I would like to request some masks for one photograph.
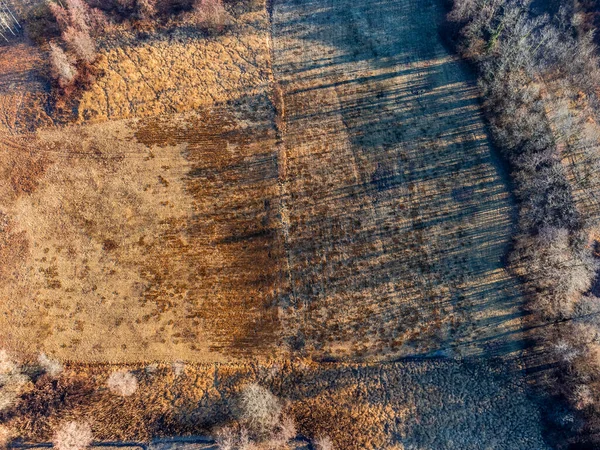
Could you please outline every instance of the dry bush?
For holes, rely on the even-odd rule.
[[[52,377],[58,376],[63,370],[63,366],[58,360],[48,357],[45,353],[41,353],[38,357],[38,362],[41,367],[46,373]]]
[[[69,86],[75,79],[77,75],[77,70],[66,53],[65,53],[61,47],[53,43],[50,43],[50,54],[51,68],[53,76],[58,82],[61,87]]]
[[[241,420],[247,426],[249,431],[254,435],[263,436],[267,433],[271,433],[278,425],[281,417],[282,407],[280,400],[264,387],[254,383],[246,386],[241,395],[240,400]]]
[[[176,377],[178,377],[184,374],[185,368],[185,363],[181,361],[176,361],[172,363],[172,369]]]
[[[287,416],[283,416],[280,421],[278,425],[278,429],[273,439],[273,440],[277,442],[286,443],[293,439],[297,436],[297,430],[296,425],[294,421],[291,417]]]
[[[148,364],[145,368],[145,373],[148,375],[154,375],[158,372],[159,368],[159,365],[156,363],[150,363],[152,364]]]
[[[82,450],[88,448],[92,442],[93,437],[90,425],[87,423],[72,421],[63,424],[59,430],[54,434],[53,443],[54,447],[58,450]]]
[[[315,450],[334,450],[334,446],[332,441],[328,436],[324,436],[322,437],[316,438],[313,442],[313,446]]]
[[[107,381],[107,385],[111,392],[118,395],[125,396],[129,396],[133,395],[136,391],[138,387],[138,383],[136,378],[131,372],[124,370],[112,372]]]
[[[156,16],[157,12],[157,0],[137,0],[137,14],[139,19],[144,20],[148,20]]]
[[[7,448],[9,443],[12,439],[14,437],[14,433],[13,432],[8,426],[4,425],[0,425],[0,448]]]
[[[232,427],[226,427],[217,432],[216,443],[219,450],[249,450],[254,446],[250,440],[247,430],[243,427],[236,428]]]
[[[95,42],[93,40],[90,36],[89,32],[70,26],[62,33],[62,38],[68,47],[77,57],[85,63],[90,64],[96,59],[97,55]]]
[[[567,364],[571,363],[576,357],[580,355],[580,350],[575,346],[565,339],[562,339],[558,341],[551,347],[558,361]]]
[[[218,432],[216,436],[216,443],[219,450],[235,450],[237,443],[237,437],[233,429],[229,427],[226,427]]]
[[[573,403],[577,409],[583,409],[595,403],[595,400],[592,391],[589,386],[585,385],[580,385],[575,388],[574,393]]]
[[[194,6],[193,15],[194,21],[202,27],[212,31],[222,31],[226,25],[230,22],[230,17],[221,0],[196,0]]]
[[[293,420],[286,416],[281,419],[271,430],[260,428],[259,433],[255,430],[250,434],[246,424],[236,424],[219,430],[216,434],[216,441],[217,445],[220,450],[232,450],[271,449],[280,449],[287,448],[288,443],[296,437],[297,433],[295,424]]]

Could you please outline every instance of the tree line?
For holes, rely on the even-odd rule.
[[[551,417],[553,427],[562,429],[573,439],[600,442],[600,300],[594,295],[598,266],[596,251],[600,210],[597,194],[600,186],[600,129],[597,124],[600,105],[596,89],[600,80],[598,61],[592,33],[579,28],[578,13],[574,6],[563,6],[549,15],[536,11],[530,0],[454,0],[448,18],[458,51],[475,64],[493,139],[510,164],[519,202],[519,230],[510,259],[511,268],[524,280],[529,309],[538,323],[544,324],[538,334],[538,343],[546,357],[551,356],[559,370],[548,381],[548,387],[568,404],[569,408]]]

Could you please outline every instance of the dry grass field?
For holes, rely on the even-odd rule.
[[[83,96],[79,114],[94,116],[98,122],[42,129],[19,145],[19,137],[7,137],[3,162],[10,174],[2,192],[3,212],[10,231],[2,252],[21,255],[0,287],[4,293],[1,334],[6,345],[31,354],[42,350],[72,360],[128,362],[169,358],[217,362],[248,354],[271,355],[287,347],[320,356],[377,359],[442,351],[449,356],[518,350],[521,300],[516,283],[501,265],[511,233],[512,208],[508,191],[490,151],[472,80],[442,46],[432,26],[442,13],[433,3],[385,2],[324,7],[315,2],[279,2],[274,11],[272,53],[266,36],[245,38],[247,25],[207,42],[191,39],[183,46],[210,56],[213,47],[252,48],[253,61],[230,49],[240,67],[223,58],[205,56],[206,66],[190,72],[209,86],[204,89],[187,76],[163,87],[164,73],[143,67],[155,60],[138,55],[162,51],[179,62],[180,39],[171,36],[133,50],[111,49],[105,58],[119,60]],[[189,91],[214,92],[231,82],[227,104],[211,107],[184,94]],[[13,160],[29,145],[29,169]],[[141,82],[162,90],[148,102]],[[246,21],[266,24],[265,12],[249,14]],[[215,66],[223,66],[248,77],[232,78]],[[221,77],[212,83],[202,74],[212,71]],[[173,95],[182,95],[193,103],[182,105]],[[166,115],[166,109],[189,111]]]
[[[177,36],[131,52],[164,51],[175,61],[183,61],[175,51],[178,47],[208,52],[205,60],[214,63],[204,71],[188,68],[198,78],[162,86],[164,95],[183,95],[195,104],[185,106],[166,96],[147,106],[139,89],[137,68],[120,49],[121,64],[113,70],[128,71],[128,79],[109,70],[84,94],[79,110],[95,117],[95,123],[45,128],[25,137],[5,135],[3,150],[7,176],[2,186],[3,214],[8,232],[2,250],[8,257],[3,269],[11,274],[2,280],[2,341],[7,347],[31,356],[42,350],[66,360],[125,362],[149,360],[223,361],[255,350],[267,358],[278,335],[277,301],[280,287],[278,223],[276,140],[268,88],[269,72],[267,38],[247,38],[246,29],[262,18],[262,34],[266,33],[266,10],[244,17],[246,25],[212,41],[190,37],[184,46]],[[204,97],[197,104],[187,93],[217,92],[217,78],[229,87],[229,97],[244,92],[232,107],[208,108]],[[226,72],[236,65],[209,50],[216,46],[240,54],[231,42],[253,48],[255,63],[237,55],[238,72],[248,75],[236,84]],[[169,111],[196,111],[142,119],[156,104]],[[156,80],[168,81],[161,72],[153,72],[152,86],[160,86]],[[128,82],[105,92],[116,76]],[[134,109],[128,110],[118,100],[125,98]],[[136,115],[138,119],[101,120]],[[198,79],[208,83],[202,90],[197,86]],[[92,113],[88,103],[103,108]],[[213,73],[212,82],[202,74]],[[224,71],[215,79],[221,63]],[[107,97],[109,107],[99,101]]]
[[[119,36],[119,45],[111,44],[110,48],[102,54],[96,65],[104,74],[81,98],[78,114],[80,120],[92,121],[132,117],[163,115],[192,110],[196,108],[238,99],[242,95],[250,96],[264,94],[270,78],[269,53],[266,45],[270,31],[265,8],[254,7],[234,16],[230,31],[223,36],[207,37],[188,27],[182,27],[169,32],[153,35],[141,41],[134,36]]]
[[[191,434],[227,423],[235,413],[232,402],[245,384],[258,382],[286,401],[285,413],[296,420],[299,435],[309,438],[326,434],[332,437],[339,449],[454,449],[458,450],[505,449],[546,449],[538,425],[539,413],[526,394],[524,381],[516,367],[495,368],[476,360],[432,360],[399,363],[370,365],[320,364],[302,361],[253,365],[189,365],[178,375],[169,364],[162,364],[152,370],[140,365],[129,366],[139,380],[139,389],[132,397],[120,398],[101,390],[111,368],[102,366],[68,367],[52,390],[50,382],[38,383],[21,404],[22,411],[38,410],[39,414],[16,414],[9,423],[20,430],[30,440],[41,442],[49,440],[56,425],[66,418],[92,421],[93,433],[101,440],[148,441],[152,437]],[[95,391],[85,403],[76,393]],[[34,402],[41,397],[47,406],[36,409]]]
[[[285,330],[297,329],[310,346],[328,354],[376,357],[424,353],[444,348],[449,355],[477,353],[489,346],[508,351],[518,344],[521,298],[516,281],[505,272],[502,262],[512,230],[512,206],[504,179],[491,153],[472,80],[458,61],[444,49],[432,25],[441,19],[442,11],[435,2],[403,1],[350,2],[291,1],[278,3],[274,17],[274,69],[285,98],[282,163],[285,168],[283,203],[291,283],[292,313]]]
[[[0,346],[31,361],[42,351],[69,364],[55,392],[38,381],[9,422],[27,441],[46,441],[62,418],[94,417],[93,430],[98,439],[146,439],[159,435],[191,434],[222,424],[229,416],[227,401],[247,382],[258,381],[283,399],[305,437],[329,432],[339,448],[472,449],[543,449],[538,408],[527,395],[520,356],[523,345],[522,298],[517,280],[508,273],[503,263],[513,231],[514,207],[500,162],[492,155],[473,78],[443,46],[436,30],[443,17],[441,2],[430,0],[279,0],[272,3],[272,15],[257,5],[234,15],[234,23],[223,35],[207,37],[190,28],[162,31],[139,43],[129,35],[112,38],[97,62],[100,75],[82,94],[70,124],[52,125],[38,99],[29,103],[32,113],[4,126],[4,117],[16,118],[5,98],[17,91],[40,99],[47,88],[36,76],[41,56],[22,59],[18,77],[9,70],[24,42],[0,49]],[[140,382],[140,391],[128,399],[110,397],[101,388],[114,364],[131,368]],[[183,378],[175,380],[170,364],[180,360],[189,363]],[[79,390],[88,393],[63,404],[48,398]],[[389,362],[417,354],[444,358]],[[488,358],[506,356],[505,365],[497,367]],[[40,398],[50,405],[31,416]],[[144,370],[150,362],[159,362],[157,372]],[[16,125],[24,122],[37,126],[35,132]],[[339,361],[319,365],[308,360]]]

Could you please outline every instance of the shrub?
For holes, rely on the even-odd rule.
[[[270,391],[256,384],[249,384],[243,391],[240,398],[241,420],[247,425],[249,430],[256,435],[261,435],[273,431],[279,423],[282,409],[281,403],[277,397],[273,395]]]
[[[172,363],[172,369],[176,377],[178,377],[184,374],[185,368],[185,363],[181,361],[176,361]]]
[[[592,391],[589,386],[585,385],[580,385],[575,388],[574,393],[573,403],[577,409],[583,409],[595,403],[594,397]]]
[[[58,82],[61,87],[65,87],[73,83],[77,75],[77,70],[65,52],[57,45],[53,43],[50,43],[50,56],[52,75]]]
[[[42,368],[46,373],[52,377],[58,376],[63,370],[63,366],[58,360],[50,358],[44,353],[41,353],[38,357],[38,362]]]
[[[237,437],[232,428],[230,427],[226,427],[218,432],[216,438],[216,443],[219,450],[235,450],[237,443]]]
[[[81,422],[72,421],[63,424],[59,430],[54,434],[53,443],[54,447],[58,450],[82,450],[89,447],[93,439],[91,428],[89,424]]]
[[[227,427],[220,430],[217,434],[216,443],[219,450],[250,450],[253,446],[249,438],[248,431],[243,427],[236,429],[232,427]]]
[[[123,396],[129,396],[133,395],[136,391],[138,387],[138,383],[136,377],[132,373],[128,371],[123,370],[114,372],[109,376],[107,383],[108,387],[112,393]]]
[[[196,0],[194,5],[193,16],[195,21],[202,27],[210,31],[222,31],[229,21],[229,16],[221,0]]]
[[[332,440],[327,436],[323,436],[318,438],[314,440],[313,445],[314,449],[317,450],[334,450],[334,448]]]
[[[95,60],[97,55],[96,50],[96,46],[92,38],[90,37],[89,32],[70,26],[62,33],[62,38],[69,48],[77,57],[79,59],[85,63],[90,64]]]
[[[280,421],[277,433],[274,438],[275,441],[283,443],[286,443],[293,439],[297,436],[297,431],[295,423],[293,419],[288,416],[284,416]]]

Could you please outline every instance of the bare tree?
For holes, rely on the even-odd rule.
[[[138,383],[136,378],[131,372],[124,370],[112,372],[107,381],[107,384],[111,392],[118,395],[123,396],[129,396],[133,395],[136,391],[138,387]]]
[[[75,79],[77,75],[77,70],[63,49],[54,43],[50,43],[50,57],[52,72],[55,79],[57,79],[60,86],[65,87],[71,84]]]
[[[249,431],[257,435],[260,435],[272,432],[278,424],[281,416],[282,409],[282,405],[278,398],[265,388],[257,384],[250,384],[243,389],[240,399],[241,419],[248,427]]]
[[[89,447],[92,442],[93,437],[90,425],[88,423],[72,421],[63,424],[55,434],[53,440],[54,447],[58,450],[83,450]]]
[[[48,6],[51,12],[57,23],[61,29],[66,29],[70,24],[70,17],[68,11],[62,6],[56,3],[52,2],[48,2]]]
[[[63,39],[67,45],[79,59],[89,64],[95,60],[97,55],[95,43],[90,36],[89,32],[69,26],[62,34]]]
[[[587,294],[597,274],[598,265],[593,256],[588,225],[593,218],[581,200],[583,192],[597,209],[596,194],[600,167],[598,114],[600,103],[597,87],[600,80],[599,62],[591,36],[573,28],[567,9],[563,7],[554,17],[536,14],[529,0],[453,0],[454,8],[447,18],[459,26],[459,50],[476,64],[486,112],[490,120],[493,137],[511,164],[520,202],[519,221],[520,233],[511,256],[511,267],[527,281],[529,307],[540,320],[552,321],[555,326],[544,332],[541,342],[549,348],[563,370],[561,375],[563,382],[552,386],[577,408],[595,414],[593,421],[600,430],[600,403],[596,395],[600,387],[600,300]]]
[[[69,25],[82,31],[87,31],[89,34],[90,9],[87,5],[83,0],[66,0],[67,8],[69,15]]]

